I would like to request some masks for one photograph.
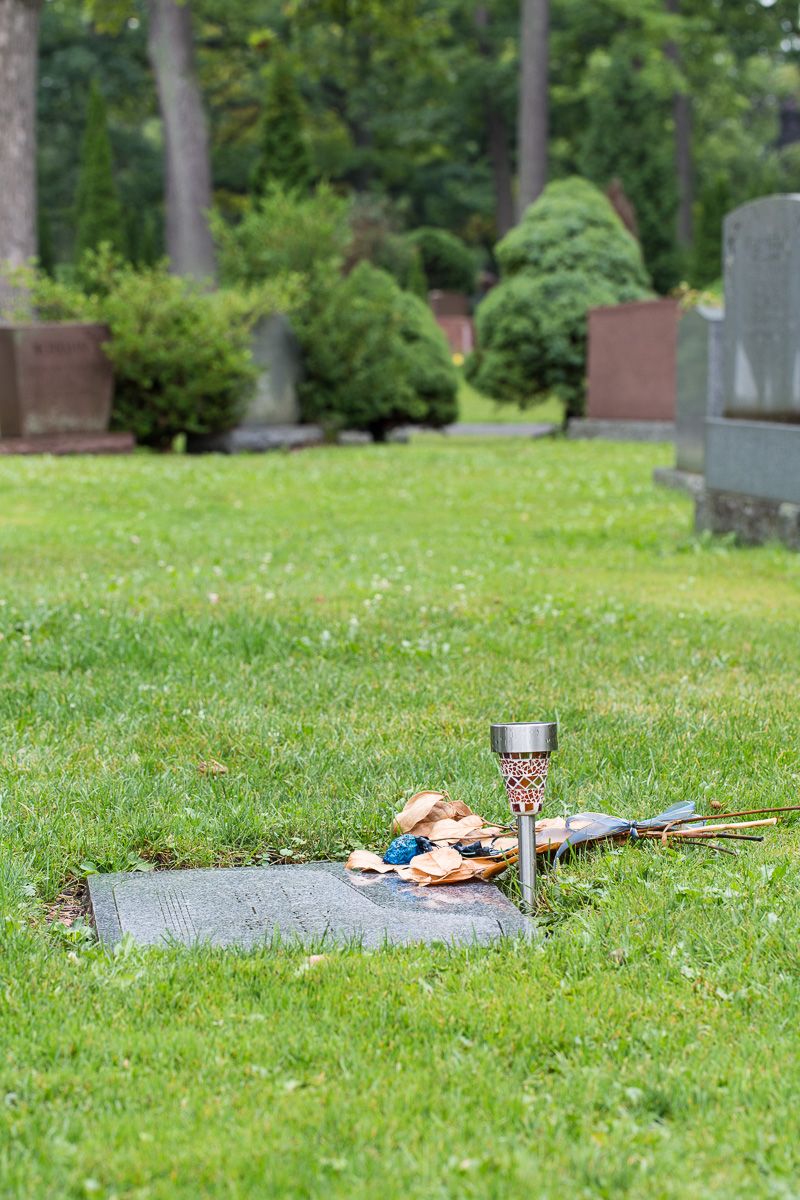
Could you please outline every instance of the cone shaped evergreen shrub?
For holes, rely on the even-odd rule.
[[[115,251],[125,251],[126,236],[121,205],[114,177],[112,150],[107,126],[106,105],[97,83],[93,80],[90,92],[86,131],[83,139],[81,162],[76,198],[76,262],[88,250],[95,250],[106,241]]]
[[[261,120],[260,152],[251,176],[252,190],[259,195],[263,194],[270,184],[278,184],[287,190],[306,191],[314,174],[309,149],[302,135],[302,105],[290,65],[283,54],[278,53],[268,77],[265,102]]]
[[[513,402],[523,407],[554,394],[564,401],[568,415],[579,415],[583,410],[585,388],[587,315],[589,308],[646,298],[651,295],[639,245],[623,225],[607,198],[592,184],[578,177],[552,183],[527,211],[522,222],[497,245],[496,253],[502,274],[501,283],[488,294],[476,311],[477,346],[467,363],[467,377],[481,391],[497,400]]]

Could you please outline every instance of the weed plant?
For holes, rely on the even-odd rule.
[[[13,1198],[337,1197],[580,1197],[682,1200],[797,1196],[800,980],[797,828],[790,820],[735,858],[647,845],[573,860],[540,887],[541,941],[480,948],[323,949],[323,961],[309,966],[303,950],[140,949],[127,939],[109,956],[83,926],[48,925],[43,916],[86,872],[346,857],[352,846],[385,847],[392,814],[416,788],[443,787],[492,818],[508,812],[487,736],[490,720],[558,716],[562,746],[552,765],[547,812],[589,808],[645,817],[682,798],[740,808],[797,803],[800,558],[780,548],[739,549],[728,541],[692,536],[689,499],[652,486],[651,468],[669,461],[666,448],[614,444],[443,441],[431,436],[408,445],[240,458],[17,459],[0,463],[0,910],[0,1192]],[[215,779],[196,770],[209,758],[229,767]]]

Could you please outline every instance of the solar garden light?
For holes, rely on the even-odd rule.
[[[542,722],[511,722],[491,725],[491,748],[498,756],[498,765],[505,784],[511,810],[518,818],[518,865],[523,904],[531,909],[535,898],[536,876],[536,815],[542,811],[550,754],[557,749],[557,724]]]

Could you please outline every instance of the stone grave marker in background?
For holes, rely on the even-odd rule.
[[[186,448],[193,453],[211,452],[234,453],[241,451],[253,452],[320,444],[324,439],[323,430],[318,425],[300,425],[301,415],[297,389],[301,376],[301,353],[299,344],[285,317],[278,313],[260,320],[252,331],[251,346],[253,359],[260,369],[255,394],[239,425],[221,433],[206,435],[190,435]]]
[[[723,243],[726,319],[723,335],[723,417],[763,421],[800,422],[800,195],[781,195],[758,199],[735,210],[724,219]]]
[[[735,531],[743,540],[760,542],[774,536],[800,548],[800,195],[778,195],[755,200],[733,211],[725,218],[723,236],[725,311],[722,345],[722,381],[721,414],[707,417],[705,452],[705,490],[697,496],[696,526],[719,532]]]
[[[174,940],[186,944],[238,945],[246,947],[278,938],[289,943],[344,943],[357,939],[364,946],[440,941],[453,943],[486,942],[514,934],[531,935],[532,925],[494,885],[477,882],[424,888],[394,876],[347,871],[343,864],[324,862],[296,866],[214,869],[95,875],[89,878],[90,899],[98,934],[105,947],[113,946],[127,932],[142,944],[162,945]]]
[[[724,323],[724,311],[720,308],[700,305],[681,316],[678,327],[676,396],[676,466],[678,470],[703,475],[705,468],[705,423],[708,416],[720,416],[722,412],[722,338]]]
[[[675,434],[676,456],[675,466],[654,468],[653,476],[656,483],[689,491],[692,495],[702,488],[705,465],[706,418],[722,414],[722,334],[725,311],[719,307],[699,305],[680,315],[678,326],[675,413]]]
[[[570,420],[568,430],[569,437],[607,437],[625,440],[671,441],[674,436],[675,404],[675,369],[678,305],[675,299],[656,299],[590,309],[588,317],[587,370],[587,415],[585,419]]]
[[[101,346],[111,337],[108,328],[102,325],[78,323],[16,323],[0,322],[0,453],[69,453],[126,452],[133,449],[134,439],[130,433],[108,433],[113,387],[113,369]]]

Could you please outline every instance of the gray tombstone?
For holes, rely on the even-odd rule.
[[[678,326],[675,436],[676,446],[676,466],[678,470],[702,475],[705,468],[705,423],[707,416],[720,414],[722,407],[722,335],[724,314],[723,309],[700,305],[682,316]]]
[[[477,883],[424,887],[402,881],[395,874],[379,875],[347,870],[343,864],[323,862],[306,865],[91,875],[88,886],[98,935],[105,946],[113,946],[127,932],[142,944],[166,944],[171,940],[190,945],[201,944],[250,946],[275,940],[305,944],[358,942],[364,946],[440,941],[450,943],[488,942],[514,934],[531,935],[533,926],[493,884]]]
[[[285,317],[275,314],[261,320],[253,330],[251,348],[254,361],[261,369],[255,395],[241,424],[246,428],[267,426],[296,425],[300,419],[300,410],[297,395],[297,387],[301,372],[301,359],[299,345]]]
[[[800,194],[772,196],[755,200],[731,212],[724,220],[723,244],[726,315],[723,338],[723,415],[727,417],[765,421],[800,422]]]
[[[776,536],[792,545],[796,544],[800,498],[800,194],[765,197],[734,210],[725,218],[723,236],[725,300],[721,411],[708,413],[705,434],[705,489],[696,496],[696,528],[735,533],[745,541],[763,541]]]

